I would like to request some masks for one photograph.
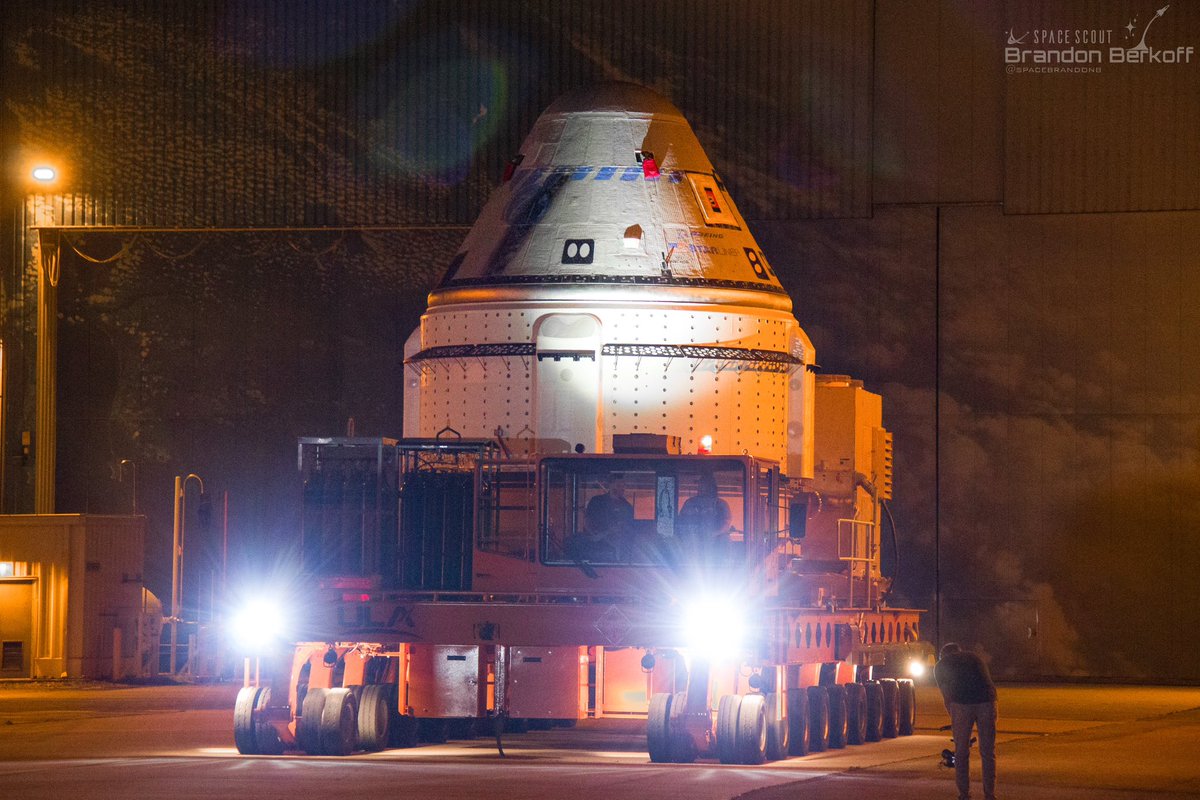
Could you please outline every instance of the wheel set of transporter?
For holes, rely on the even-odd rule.
[[[786,689],[781,698],[767,687],[754,693],[720,695],[714,719],[706,698],[697,710],[689,707],[687,691],[655,693],[650,699],[646,722],[646,740],[652,763],[690,763],[701,757],[715,758],[724,764],[754,765],[913,734],[916,718],[915,689],[912,680],[885,678]],[[240,690],[234,708],[234,740],[239,753],[247,755],[281,755],[290,748],[308,755],[339,756],[462,739],[575,726],[575,718],[547,719],[509,718],[502,715],[455,718],[419,717],[401,712],[395,682],[325,688],[315,686],[299,693],[299,714],[292,715],[272,707],[270,686],[249,686]]]
[[[720,696],[712,744],[707,749],[680,724],[689,713],[686,693],[658,693],[651,698],[647,723],[647,741],[650,758],[655,763],[689,763],[703,756],[713,756],[722,763],[752,765],[878,741],[912,734],[916,723],[915,687],[911,680],[887,678],[860,682],[835,683],[787,689],[781,701],[787,714],[779,716],[780,698],[773,692]]]

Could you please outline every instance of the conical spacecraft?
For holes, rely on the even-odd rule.
[[[404,436],[431,437],[448,428],[466,437],[501,437],[535,452],[611,452],[615,434],[650,434],[679,441],[681,452],[748,453],[777,461],[794,477],[812,476],[813,347],[793,315],[791,301],[683,114],[661,95],[631,83],[605,83],[560,96],[539,118],[429,299],[427,311],[405,347]]]

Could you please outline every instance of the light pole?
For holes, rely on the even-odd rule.
[[[137,478],[137,463],[129,459],[122,459],[119,463],[119,477],[123,483],[124,477],[124,467],[129,466],[132,473],[132,494],[131,496],[132,514],[137,515],[138,511]]]
[[[195,479],[203,496],[204,484],[202,478],[194,473],[190,473],[185,477],[176,475],[174,487],[173,550],[170,655],[169,671],[173,676],[176,672],[177,662],[178,626],[181,617],[182,603],[182,583],[183,551],[185,538],[186,488],[188,480]]]
[[[47,222],[53,223],[53,209],[47,206],[45,195],[61,178],[59,170],[46,164],[37,164],[29,171],[34,191],[27,196],[24,225],[26,229],[36,231],[35,249],[38,266],[38,304],[36,350],[35,442],[34,447],[35,469],[35,514],[52,514],[55,510],[54,490],[55,486],[56,411],[57,294],[61,260],[61,237],[57,229],[45,226]]]

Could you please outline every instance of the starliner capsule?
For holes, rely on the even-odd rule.
[[[751,453],[777,461],[794,477],[811,477],[812,374],[813,346],[792,315],[792,303],[685,118],[675,106],[653,91],[627,83],[609,83],[563,95],[541,115],[429,300],[428,309],[406,347],[405,437],[430,437],[447,428],[469,437],[503,436],[536,452],[611,452],[614,434],[646,433],[680,437],[682,452]]]

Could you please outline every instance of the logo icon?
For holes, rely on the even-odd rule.
[[[1138,52],[1148,52],[1150,49],[1146,42],[1146,36],[1152,24],[1164,15],[1170,5],[1168,4],[1157,10],[1153,17],[1151,17],[1143,30],[1141,38],[1138,44],[1128,50]],[[1125,28],[1127,31],[1127,38],[1131,37],[1136,27],[1136,16]]]

